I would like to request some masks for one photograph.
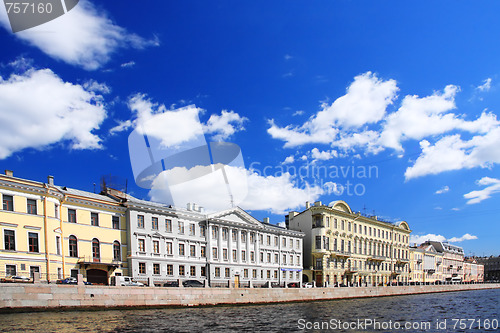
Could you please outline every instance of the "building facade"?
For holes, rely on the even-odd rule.
[[[282,285],[300,281],[302,270],[302,250],[303,234],[258,221],[240,208],[236,208],[212,214],[205,214],[201,208],[192,203],[185,209],[174,208],[166,205],[139,200],[127,195],[126,205],[129,224],[129,260],[131,276],[138,281],[151,281],[156,285],[163,285],[169,282],[192,279],[207,283],[211,286],[250,286],[257,286],[269,283]]]
[[[428,241],[424,243],[423,242],[422,246],[432,245],[437,252],[443,255],[442,270],[442,282],[459,282],[463,281],[464,277],[464,253],[463,248],[448,243],[435,241]]]
[[[500,256],[492,256],[488,257],[477,257],[475,258],[478,263],[479,264],[483,265],[483,271],[484,281],[500,281]]]
[[[290,212],[286,220],[290,229],[305,232],[304,245],[304,281],[314,281],[318,287],[328,284],[361,285],[383,285],[393,283],[409,283],[409,236],[411,231],[407,223],[403,221],[395,224],[381,221],[374,217],[368,217],[352,212],[351,208],[343,201],[334,201],[327,206],[318,201],[313,205],[306,204],[306,210],[300,213],[296,212]]]
[[[432,244],[423,245],[410,247],[410,283],[421,284],[433,284],[442,281],[443,254],[438,252]]]
[[[477,283],[484,282],[484,265],[479,263],[478,262],[475,257],[471,257],[469,258],[465,258],[464,261],[464,277],[463,281],[467,283]]]
[[[12,275],[31,276],[35,273],[40,273],[41,280],[52,281],[81,273],[90,282],[106,284],[112,274],[127,274],[126,247],[126,234],[125,211],[118,201],[107,196],[76,190],[54,185],[53,177],[48,177],[47,183],[36,182],[15,177],[12,171],[7,171],[5,175],[0,175],[0,194],[2,202],[2,210],[0,210],[0,229],[4,240],[0,252],[0,277]]]

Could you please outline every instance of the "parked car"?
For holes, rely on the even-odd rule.
[[[303,284],[303,288],[313,288],[314,286],[312,282],[307,282]]]
[[[76,285],[77,283],[77,279],[73,277],[67,277],[69,278],[61,279],[56,281],[57,284],[71,284]]]
[[[185,280],[187,281],[183,281],[182,283],[184,287],[204,287],[204,284],[201,282],[197,280]]]
[[[164,282],[163,287],[179,287],[178,281],[169,281],[165,283]]]
[[[288,283],[288,288],[297,288],[299,287],[299,283],[295,282]]]
[[[144,286],[144,284],[140,282],[134,281],[131,277],[127,276],[112,276],[111,279],[111,285],[116,286]]]
[[[8,276],[1,282],[19,282],[24,283],[31,282],[31,280],[29,277],[23,276],[15,275],[13,276]]]

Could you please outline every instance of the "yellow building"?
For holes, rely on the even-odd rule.
[[[312,205],[306,204],[306,210],[300,213],[291,211],[286,218],[290,229],[306,233],[304,240],[304,282],[315,281],[318,286],[337,284],[354,285],[380,285],[392,283],[407,283],[409,279],[409,237],[411,230],[406,222],[391,223],[382,221],[373,216],[368,217],[352,212],[351,208],[343,201],[336,201],[324,206],[319,201]]]
[[[438,252],[432,244],[421,244],[423,245],[410,247],[410,283],[415,284],[434,284],[443,280],[443,253]]]
[[[14,177],[12,171],[6,171],[6,175],[0,175],[0,195],[2,202],[0,213],[0,231],[3,236],[3,241],[0,250],[0,277],[12,275],[30,276],[35,272],[39,272],[42,280],[52,282],[61,278],[81,274],[90,282],[107,284],[111,275],[127,274],[127,254],[125,209],[116,198],[67,188],[54,185],[53,177],[49,176],[46,184]]]

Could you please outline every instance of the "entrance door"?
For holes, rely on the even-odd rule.
[[[235,288],[239,288],[239,280],[240,276],[239,275],[235,275]]]
[[[316,287],[322,287],[323,285],[323,278],[322,274],[318,274],[317,272],[316,277]]]
[[[98,269],[91,269],[87,270],[87,281],[92,283],[93,284],[99,284],[106,285],[108,284],[108,280],[107,271],[102,270]]]

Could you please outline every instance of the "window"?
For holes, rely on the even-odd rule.
[[[244,278],[248,278],[248,269],[244,269]]]
[[[235,242],[237,241],[237,232],[236,230],[232,230],[232,241]]]
[[[79,274],[79,270],[77,269],[71,269],[70,274],[71,277],[77,278],[78,274]]]
[[[247,233],[243,231],[241,233],[241,241],[242,243],[246,243],[246,241]]]
[[[92,241],[92,250],[93,260],[98,262],[99,260],[100,262],[100,244],[98,239],[94,238]]]
[[[218,237],[218,227],[216,226],[212,226],[212,238],[215,239]]]
[[[138,251],[141,252],[145,252],[145,240],[143,239],[138,239]]]
[[[278,241],[278,237],[275,237],[274,240],[274,246],[277,247],[278,247],[279,243]]]
[[[184,234],[184,222],[180,221],[178,223],[178,233],[180,234]]]
[[[185,274],[185,266],[181,265],[179,265],[179,274],[180,276],[184,276]]]
[[[37,213],[37,204],[36,200],[31,199],[27,199],[27,213],[30,214],[36,215]]]
[[[58,279],[62,279],[63,278],[62,269],[63,268],[59,267],[57,269]]]
[[[285,247],[286,247],[286,238],[283,238],[282,241],[282,246]]]
[[[167,242],[166,245],[166,251],[167,255],[172,255],[172,242]]]
[[[220,269],[221,268],[217,267],[215,269],[215,277],[220,277]]]
[[[160,264],[156,263],[154,263],[153,266],[153,274],[156,275],[160,275]]]
[[[165,222],[165,226],[166,232],[172,232],[172,221],[170,219],[166,219]]]
[[[271,277],[271,271],[269,270],[267,270],[267,278],[270,279]]]
[[[140,262],[139,265],[139,274],[146,274],[146,263],[142,262]]]
[[[190,255],[191,257],[195,257],[196,255],[196,246],[194,245],[190,245]]]
[[[236,262],[237,260],[237,250],[232,250],[232,258],[233,262]]]
[[[9,211],[13,211],[13,196],[9,195],[3,195],[3,210]]]
[[[253,233],[250,233],[250,243],[255,243],[255,233],[251,232]]]
[[[190,266],[190,276],[196,276],[196,266]]]
[[[59,255],[61,254],[61,249],[60,236],[56,236],[56,254]]]
[[[263,244],[263,235],[261,234],[259,234],[259,242],[262,246]]]
[[[78,223],[77,222],[76,210],[72,209],[68,209],[68,222],[74,223]]]
[[[267,238],[267,245],[270,246],[271,244],[271,236],[268,235]]]
[[[286,255],[283,255],[283,257],[282,264],[285,265],[286,265]]]
[[[260,252],[260,262],[264,262],[264,253],[262,252]]]
[[[143,230],[144,226],[144,216],[142,215],[138,215],[137,218],[137,226],[138,228],[142,228]]]
[[[153,253],[158,254],[159,254],[160,250],[159,252],[159,241],[155,240],[153,242]]]
[[[255,280],[257,277],[257,270],[255,269],[254,268],[252,272],[252,276]]]
[[[316,236],[315,239],[315,248],[318,250],[322,249],[321,248],[321,236]]]
[[[6,276],[13,276],[17,275],[16,269],[16,265],[6,265]]]
[[[337,229],[338,227],[338,221],[335,217],[334,219],[334,228]]]
[[[247,251],[243,250],[241,252],[241,258],[243,262],[246,262],[246,252]]]
[[[270,263],[271,261],[271,254],[269,253],[267,253],[267,262]]]
[[[28,234],[28,246],[29,252],[39,252],[39,246],[38,237],[38,233],[34,233],[30,232]]]
[[[72,234],[69,238],[69,256],[72,257],[78,257],[78,251],[77,238],[73,235]]]
[[[223,228],[222,231],[222,239],[225,241],[227,241],[228,237],[228,230],[227,228]]]
[[[274,278],[277,279],[278,277],[278,271],[276,270],[274,270]]]
[[[156,217],[152,217],[152,230],[158,230],[158,218]]]
[[[225,268],[225,277],[230,277],[230,268]]]
[[[58,204],[54,204],[54,213],[55,211],[54,215],[56,219],[59,219],[59,206]]]
[[[167,275],[171,275],[169,276],[173,275],[173,265],[169,264],[168,266],[167,264]]]
[[[299,249],[300,247],[300,240],[296,240],[296,248]]]
[[[117,216],[113,216],[112,219],[112,225],[113,229],[120,229],[119,217]]]
[[[279,262],[279,255],[277,254],[275,254],[274,262],[277,263]]]
[[[99,224],[98,213],[91,213],[91,225],[94,226],[99,226]]]
[[[190,224],[189,232],[190,236],[195,236],[195,224]]]
[[[256,252],[252,251],[250,253],[250,258],[251,262],[255,262],[255,253]]]
[[[200,233],[202,237],[205,237],[206,235],[206,228],[203,224],[201,227],[200,225]]]
[[[121,250],[120,243],[118,241],[114,241],[113,246],[113,259],[116,260],[121,260]]]
[[[206,276],[206,267],[201,267],[201,276]]]
[[[11,230],[4,230],[4,249],[7,250],[15,251],[16,250],[15,243],[15,231]]]
[[[217,259],[218,257],[218,252],[216,247],[213,247],[212,250],[212,255],[214,259]]]
[[[343,219],[341,222],[341,229],[344,230],[345,230],[345,222]]]
[[[228,251],[225,247],[223,250],[223,260],[227,261],[228,259]]]
[[[330,225],[330,218],[328,217],[326,217],[326,225],[329,229]]]
[[[179,254],[180,256],[184,256],[185,254],[185,245],[183,244],[179,244]]]
[[[201,257],[206,257],[206,246],[201,246]]]

